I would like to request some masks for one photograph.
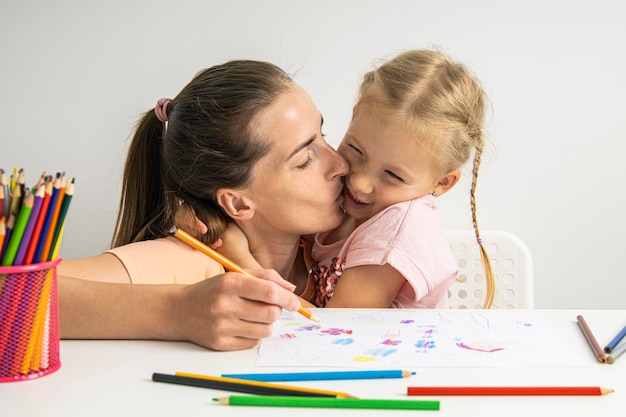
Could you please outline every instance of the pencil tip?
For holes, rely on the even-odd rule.
[[[613,356],[608,356],[606,360],[607,363],[609,364],[613,364],[615,360]]]

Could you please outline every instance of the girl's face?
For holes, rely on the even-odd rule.
[[[254,166],[252,184],[247,188],[247,192],[254,204],[254,212],[253,221],[269,234],[282,232],[303,235],[329,230],[337,226],[343,218],[342,201],[342,178],[348,171],[348,166],[345,160],[326,142],[322,133],[322,116],[303,87],[294,84],[293,88],[283,94],[271,105],[256,116],[252,122],[258,136],[263,140],[271,142],[271,150]]]
[[[362,222],[370,218],[382,210],[393,204],[417,198],[434,191],[438,181],[431,154],[421,151],[415,140],[407,133],[394,124],[385,122],[368,111],[356,111],[350,125],[338,149],[339,153],[346,158],[351,168],[345,180],[344,197],[344,208],[349,215]]]

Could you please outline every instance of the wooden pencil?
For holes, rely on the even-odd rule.
[[[26,252],[23,264],[28,265],[34,261],[36,263],[35,255],[39,242],[42,237],[42,229],[46,219],[51,197],[53,190],[52,178],[50,177],[45,184],[44,193],[44,199],[42,203],[29,245]]]
[[[612,353],[612,351],[626,336],[626,325],[607,345],[604,349],[604,353],[608,354]]]
[[[352,397],[348,393],[301,387],[291,386],[250,381],[196,374],[178,372],[174,375],[157,373],[153,373],[153,381],[215,389],[259,395],[282,395],[305,396],[345,398]]]
[[[202,252],[222,265],[227,269],[231,271],[240,273],[250,277],[257,278],[238,265],[215,250],[211,248],[187,233],[180,229],[175,232],[175,237],[176,237],[194,248]],[[298,313],[313,321],[317,322],[321,321],[316,317],[315,317],[311,311],[301,306],[298,310]]]
[[[222,374],[221,377],[233,378],[257,381],[271,382],[276,381],[304,381],[327,380],[341,380],[364,379],[402,378],[405,378],[415,374],[415,372],[400,370],[356,370],[354,371],[338,371],[304,372],[280,373]]]
[[[578,323],[587,341],[599,362],[606,364],[607,358],[603,350],[600,346],[588,325],[582,315],[578,315],[577,318]]]
[[[48,256],[48,260],[52,260],[56,258],[59,249],[61,233],[69,207],[71,201],[74,193],[74,178],[71,178],[65,187],[65,191],[59,212],[58,218],[55,229],[52,239],[50,256]]]
[[[30,214],[27,225],[25,230],[17,253],[14,261],[14,265],[22,265],[29,245],[33,235],[34,230],[45,194],[45,186],[41,184],[34,194],[34,200],[33,207]]]
[[[340,408],[373,409],[395,409],[418,410],[440,410],[440,402],[431,400],[411,400],[389,399],[349,399],[327,398],[298,397],[278,396],[230,396],[221,398],[215,398],[212,400],[224,405],[253,406],[286,407]]]
[[[611,353],[607,358],[607,363],[612,364],[614,363],[616,359],[626,351],[626,341],[623,341],[623,342],[619,344],[613,349]]]
[[[615,390],[592,386],[574,386],[566,387],[544,386],[518,386],[508,387],[498,386],[470,387],[464,386],[434,387],[411,386],[407,388],[407,395],[412,396],[499,396],[576,396],[599,395],[606,395],[614,392]]]
[[[16,218],[16,222],[1,263],[2,266],[11,266],[13,265],[25,231],[30,215],[32,211],[35,197],[29,190],[26,190],[23,203],[22,203]]]
[[[61,208],[65,193],[65,187],[63,183],[63,178],[65,173],[56,178],[54,187],[55,187],[57,194],[54,204],[49,207],[52,214],[50,219],[50,223],[48,227],[44,244],[43,249],[39,258],[39,262],[45,262],[50,260],[50,254],[52,250],[52,242],[58,221]]]

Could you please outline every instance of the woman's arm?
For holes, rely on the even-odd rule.
[[[130,285],[106,282],[98,282],[58,275],[61,337],[65,339],[148,339],[189,341],[208,348],[218,350],[237,350],[255,346],[261,339],[271,334],[272,324],[280,315],[282,307],[293,312],[301,306],[298,298],[291,292],[293,286],[278,276],[273,270],[254,271],[260,279],[233,273],[226,273],[192,285]]]

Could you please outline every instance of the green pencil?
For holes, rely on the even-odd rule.
[[[422,410],[440,410],[440,401],[406,400],[380,399],[358,399],[344,398],[310,397],[274,396],[228,396],[230,397],[214,398],[212,400],[225,405],[256,406],[293,407],[336,408],[380,409],[399,409]]]
[[[31,193],[30,190],[26,190],[23,203],[22,203],[17,216],[16,222],[2,261],[2,266],[12,266],[17,254],[29,218],[34,204],[34,194]]]

